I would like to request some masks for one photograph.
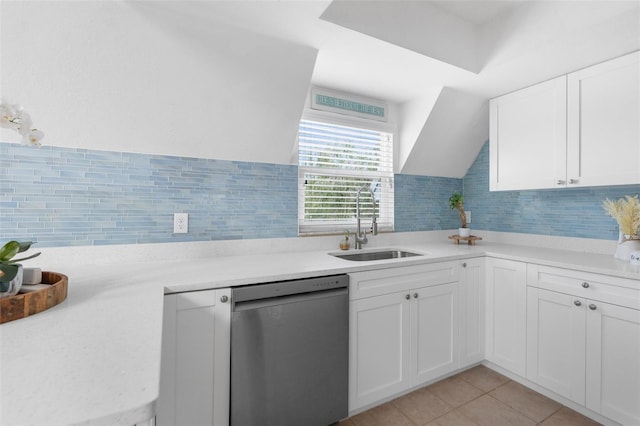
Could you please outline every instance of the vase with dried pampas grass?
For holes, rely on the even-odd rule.
[[[640,202],[638,195],[632,196],[627,195],[615,201],[607,199],[603,202],[603,207],[607,214],[616,220],[619,226],[619,235],[617,248],[614,256],[621,260],[629,261],[631,251],[640,250],[640,238],[639,234],[640,226]]]

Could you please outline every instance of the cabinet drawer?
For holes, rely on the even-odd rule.
[[[448,283],[459,281],[459,276],[458,267],[456,262],[439,262],[430,264],[376,270],[349,274],[350,278],[350,299],[353,300],[423,287]]]
[[[576,296],[587,299],[605,302],[634,309],[640,309],[640,280],[636,280],[565,269],[532,264],[527,265],[527,285]]]

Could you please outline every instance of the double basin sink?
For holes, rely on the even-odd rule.
[[[328,253],[331,255],[338,258],[351,261],[370,261],[379,260],[396,259],[410,257],[421,256],[424,254],[397,249],[381,249],[377,250],[372,250],[341,253]]]

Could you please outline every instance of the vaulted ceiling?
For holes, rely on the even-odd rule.
[[[394,120],[398,130],[397,173],[455,177],[463,177],[488,136],[488,99],[493,97],[640,49],[640,0],[498,1],[485,0],[357,1],[348,0],[260,1],[213,0],[181,1],[144,0],[79,2],[50,0],[29,2],[2,0],[2,21],[1,91],[33,109],[50,130],[47,136],[52,144],[238,160],[289,163],[299,118],[310,86],[319,86],[389,101],[395,109]],[[197,125],[215,120],[215,136],[204,138]],[[180,102],[188,103],[188,114],[177,114],[161,105],[181,109]],[[77,117],[70,133],[67,116]],[[109,125],[114,114],[118,115],[118,126]],[[97,128],[101,129],[90,138],[80,138]],[[254,121],[246,126],[248,115]]]
[[[382,99],[395,103],[399,112],[397,121],[400,137],[397,171],[402,173],[462,177],[488,137],[488,99],[596,63],[640,49],[640,1],[536,1],[520,0],[358,1],[346,0],[326,1],[314,0],[298,2],[278,1],[245,2],[223,1],[190,3],[188,7],[194,16],[226,23],[290,42],[316,48],[318,52],[310,84]]]

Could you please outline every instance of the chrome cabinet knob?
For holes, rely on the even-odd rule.
[[[220,300],[222,303],[226,303],[229,299],[230,298],[226,295],[222,295],[224,296],[221,296]]]
[[[465,268],[467,267],[467,263],[465,262],[466,263],[462,263],[462,267]]]
[[[596,310],[597,308],[595,304],[589,304],[589,306],[588,306],[590,310]]]
[[[589,283],[588,282],[584,282],[581,284],[584,289],[585,287],[585,289],[590,287]]]
[[[413,297],[417,299],[419,295],[417,294],[419,293],[415,293],[414,292]]]
[[[575,300],[574,303],[575,306],[581,306],[582,304],[583,303],[579,300]]]
[[[410,294],[406,294],[405,298],[408,300],[410,300],[411,297]]]

